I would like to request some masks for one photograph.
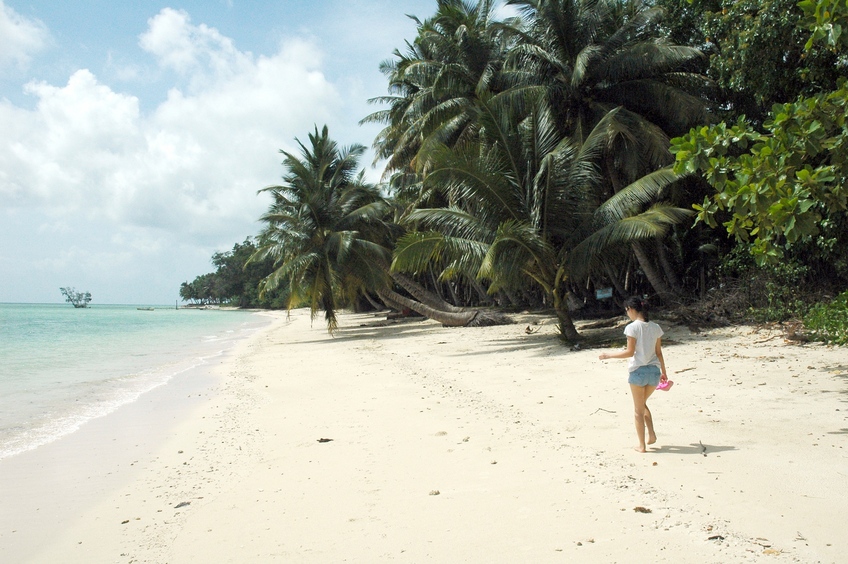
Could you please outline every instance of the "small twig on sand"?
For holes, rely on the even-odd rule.
[[[681,369],[674,372],[677,374],[696,369],[693,367],[689,367],[687,368]]]
[[[602,408],[599,408],[594,412],[589,415],[593,415],[599,411],[603,411],[609,413],[615,414],[616,412],[617,411],[613,411]]]
[[[702,449],[702,453],[705,458],[707,456],[706,451],[707,450],[700,440],[699,439],[699,443]]]

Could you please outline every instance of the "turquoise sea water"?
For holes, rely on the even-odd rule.
[[[140,310],[135,306],[95,306],[78,310],[69,305],[0,304],[0,459],[32,449],[75,431],[88,420],[104,415],[138,398],[147,391],[164,384],[176,375],[211,362],[239,340],[271,322],[270,318],[252,312],[180,309],[165,306],[155,307],[153,311]]]

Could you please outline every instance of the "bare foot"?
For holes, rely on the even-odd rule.
[[[647,452],[645,447],[644,447],[636,446],[638,447],[634,447],[634,450],[641,453],[645,453]]]
[[[657,442],[657,438],[655,434],[654,435],[650,435],[648,440],[647,443],[649,445],[655,444]]]

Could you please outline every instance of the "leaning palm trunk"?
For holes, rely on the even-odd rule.
[[[403,296],[391,290],[386,289],[376,290],[379,297],[388,304],[393,304],[408,308],[428,318],[439,322],[446,326],[453,327],[467,326],[472,323],[478,315],[479,311],[448,312],[435,309],[423,303]]]
[[[380,294],[380,292],[376,292],[379,298],[388,308],[401,312],[407,308],[403,305],[395,301],[387,294]]]
[[[639,264],[648,280],[654,290],[666,304],[677,303],[678,297],[671,288],[665,281],[660,273],[654,266],[649,257],[640,243],[636,242],[631,245],[633,251]]]
[[[568,310],[566,295],[564,292],[555,289],[551,293],[553,300],[553,305],[559,324],[559,329],[564,339],[570,342],[574,342],[579,340],[580,336],[575,326]]]
[[[612,267],[608,265],[604,265],[604,269],[616,292],[620,296],[628,296],[627,291],[618,274],[613,271]]]
[[[384,307],[383,304],[381,304],[374,300],[368,292],[364,292],[363,294],[366,299],[370,304],[376,311],[380,311]],[[390,304],[386,304],[384,305],[389,305],[391,308]]]
[[[441,299],[438,295],[429,291],[417,283],[411,278],[400,272],[391,272],[390,275],[394,281],[408,292],[415,298],[422,303],[433,309],[453,313],[462,313],[467,311],[466,309],[454,306]]]
[[[668,256],[668,252],[662,243],[662,239],[658,237],[654,239],[654,242],[659,262],[662,267],[665,274],[665,277],[668,281],[672,290],[678,297],[683,294],[683,288],[679,278]]]
[[[480,301],[484,304],[491,304],[493,300],[488,294],[482,284],[474,277],[470,277],[469,280],[471,286],[477,294]]]

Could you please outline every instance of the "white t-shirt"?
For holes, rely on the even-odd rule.
[[[656,342],[664,333],[660,326],[654,322],[647,322],[639,320],[635,320],[626,326],[624,332],[625,336],[635,338],[636,342],[634,356],[629,359],[628,369],[631,372],[642,366],[650,365],[654,365],[661,368],[659,360],[656,355]]]

